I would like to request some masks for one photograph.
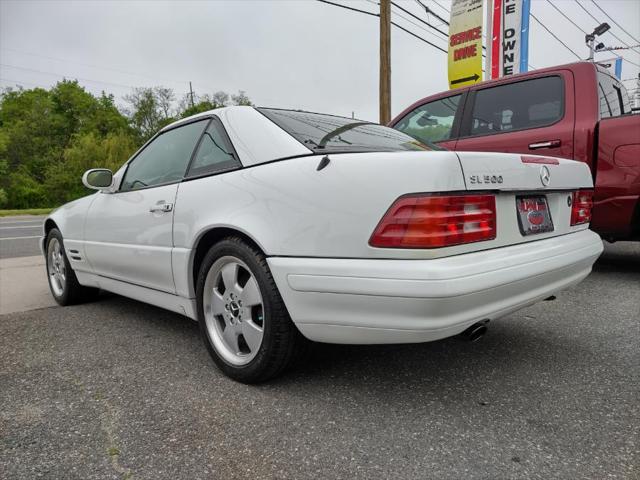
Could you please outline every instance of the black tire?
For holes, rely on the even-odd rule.
[[[80,285],[66,255],[64,247],[64,243],[62,235],[58,229],[54,228],[48,234],[45,244],[46,271],[50,290],[55,300],[59,305],[64,306],[82,303],[94,300],[99,295],[99,289]],[[65,280],[63,283],[61,292],[56,292],[52,284],[52,280],[49,267],[50,262],[49,249],[51,243],[54,239],[58,241],[61,247],[61,255],[65,270]]]
[[[306,350],[308,341],[303,337],[293,323],[275,284],[264,255],[259,251],[238,237],[228,237],[212,246],[200,265],[196,285],[197,311],[201,334],[205,344],[214,362],[229,377],[237,381],[248,384],[260,383],[278,376],[294,361],[303,357],[302,353]],[[263,333],[262,342],[253,359],[245,365],[234,365],[225,360],[215,347],[207,328],[204,311],[204,289],[207,276],[216,261],[224,257],[234,257],[245,263],[256,281],[262,297],[263,313]]]

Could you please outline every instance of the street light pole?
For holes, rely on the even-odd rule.
[[[379,90],[379,122],[384,125],[388,124],[391,119],[391,50],[390,41],[391,19],[391,7],[390,0],[380,0],[380,67]]]
[[[595,28],[593,32],[585,35],[585,41],[589,49],[589,56],[587,60],[594,62],[595,46],[595,41],[596,37],[601,36],[610,29],[610,25],[605,22]]]
[[[586,43],[589,49],[589,56],[587,60],[591,62],[595,61],[594,60],[595,46],[594,48],[595,42],[595,35],[593,34],[587,34],[585,38]]]

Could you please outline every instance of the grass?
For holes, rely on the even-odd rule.
[[[25,215],[45,215],[51,212],[54,208],[38,208],[34,209],[12,209],[4,210],[0,209],[0,217],[14,216]]]

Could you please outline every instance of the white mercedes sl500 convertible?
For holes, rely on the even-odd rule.
[[[600,238],[588,229],[592,204],[592,178],[586,164],[549,157],[443,151],[390,128],[347,118],[299,111],[228,106],[170,124],[151,139],[116,173],[103,169],[89,170],[82,179],[85,185],[99,192],[61,206],[46,219],[42,244],[51,292],[61,306],[84,301],[103,289],[181,313],[199,322],[203,339],[216,364],[230,377],[245,382],[259,382],[277,375],[297,358],[308,340],[352,344],[427,342],[470,331],[481,332],[486,322],[549,297],[585,279],[603,248]]]

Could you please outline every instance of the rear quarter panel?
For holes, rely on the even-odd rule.
[[[634,215],[639,207],[640,193],[640,115],[626,115],[619,117],[608,118],[600,121],[598,132],[598,143],[597,168],[594,199],[595,205],[592,223],[592,228],[605,237],[626,238],[632,235]]]
[[[192,249],[205,232],[214,227],[230,227],[243,232],[255,241],[267,255],[365,258],[370,257],[387,258],[398,253],[369,247],[369,237],[384,214],[394,201],[403,194],[421,192],[464,191],[465,186],[458,158],[453,152],[391,152],[385,153],[351,154],[330,155],[330,164],[321,171],[315,170],[322,156],[314,156],[285,160],[185,182],[180,185],[174,219],[174,245],[178,248]]]

